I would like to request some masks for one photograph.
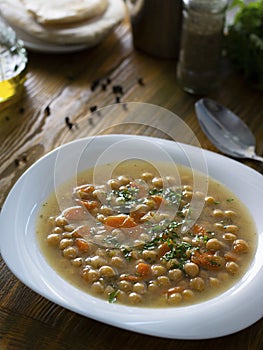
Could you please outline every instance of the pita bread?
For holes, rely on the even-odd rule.
[[[108,5],[108,0],[21,0],[25,7],[27,11],[33,15],[38,23],[46,25],[51,24],[63,24],[67,23],[76,22],[83,20],[89,19],[101,15],[105,11]]]
[[[108,6],[101,16],[98,16],[92,19],[62,27],[58,26],[44,26],[37,22],[33,16],[26,9],[21,0],[0,0],[0,11],[2,12],[2,16],[12,25],[20,29],[30,35],[46,42],[62,45],[69,44],[75,45],[76,44],[85,44],[88,48],[96,44],[104,38],[108,33],[111,30],[125,17],[125,6],[123,0],[108,0]]]

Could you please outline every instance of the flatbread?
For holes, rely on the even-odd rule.
[[[28,12],[34,16],[37,22],[44,25],[53,24],[62,24],[76,22],[83,20],[87,20],[100,15],[105,11],[108,5],[108,0],[21,0],[25,7]]]
[[[108,0],[108,4],[107,8],[102,15],[86,21],[79,22],[78,24],[60,27],[61,26],[55,26],[51,27],[42,25],[35,20],[34,16],[27,11],[21,0],[0,0],[0,10],[3,16],[11,26],[15,26],[30,35],[44,41],[61,45],[70,44],[84,44],[89,47],[96,44],[104,38],[116,25],[122,21],[125,16],[125,6],[123,0]]]

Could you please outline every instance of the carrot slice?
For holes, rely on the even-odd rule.
[[[121,214],[119,215],[115,215],[106,217],[103,223],[111,227],[118,228],[129,228],[137,226],[136,222],[128,215]]]
[[[82,205],[86,207],[85,208],[89,210],[89,211],[95,208],[98,208],[99,207],[99,203],[96,201],[81,201]]]
[[[161,196],[157,195],[152,195],[151,197],[154,201],[158,208],[163,204],[165,204],[166,200]]]
[[[139,276],[143,277],[147,277],[151,275],[151,268],[149,264],[145,263],[140,263],[136,266],[136,270]]]
[[[87,219],[87,213],[85,209],[81,206],[76,206],[68,208],[63,211],[63,216],[68,220],[83,220]]]
[[[233,261],[235,262],[239,260],[239,257],[233,252],[228,252],[224,254],[224,259],[225,257],[226,261]]]
[[[202,226],[197,224],[195,224],[192,229],[192,232],[196,235],[203,235],[203,237],[206,233],[206,229]]]
[[[133,282],[137,282],[141,279],[139,277],[134,275],[129,275],[123,274],[120,276],[120,280],[123,280]]]
[[[170,247],[169,247],[167,242],[164,243],[159,247],[158,252],[158,257],[160,258],[164,256],[167,252],[171,250]]]
[[[78,238],[82,238],[86,237],[90,235],[90,228],[86,225],[85,225],[77,227],[73,232],[72,231],[73,237]]]
[[[191,257],[191,261],[195,263],[201,267],[208,270],[218,270],[222,268],[225,264],[225,259],[219,256],[214,255],[210,252],[198,253],[200,252],[195,252]]]
[[[85,239],[81,238],[76,238],[75,243],[78,249],[82,252],[87,252],[89,249],[89,245],[87,241]]]

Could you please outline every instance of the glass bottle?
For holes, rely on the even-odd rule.
[[[194,94],[205,94],[219,86],[219,82],[222,47],[222,42],[225,19],[225,13],[227,5],[227,0],[183,0],[183,17],[181,43],[178,66],[177,67],[177,76],[179,83],[185,91]]]
[[[0,17],[0,110],[9,105],[13,102],[17,101],[21,94],[23,90],[24,82],[26,78],[27,54],[22,41],[17,39],[16,34],[12,28]]]

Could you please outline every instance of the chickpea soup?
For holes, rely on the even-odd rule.
[[[96,168],[96,174],[104,174],[96,177],[96,185],[94,181],[94,169],[90,169],[78,175],[77,185],[70,181],[49,197],[41,209],[37,226],[37,236],[40,247],[49,264],[66,280],[86,292],[109,301],[131,305],[151,307],[180,306],[192,304],[206,300],[216,296],[230,288],[245,274],[253,258],[257,240],[256,230],[252,217],[241,201],[226,187],[214,180],[183,166],[177,167],[179,176],[174,176],[174,170],[169,163],[151,164],[141,160],[129,160],[115,166],[108,164]],[[195,187],[195,182],[207,184],[207,191],[202,192]],[[105,182],[105,174],[109,174],[113,166],[114,170]]]

